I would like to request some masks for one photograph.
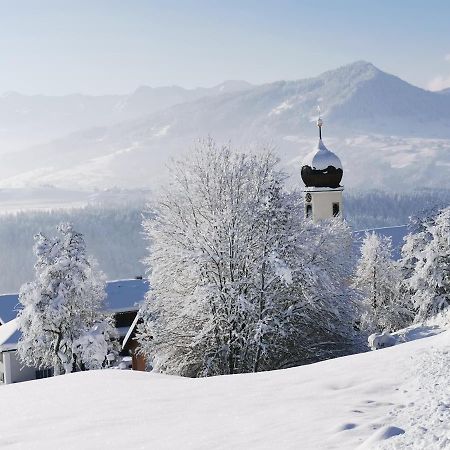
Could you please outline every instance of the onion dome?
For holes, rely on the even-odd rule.
[[[341,162],[337,155],[326,148],[322,141],[322,128],[323,122],[321,118],[319,117],[317,124],[319,128],[319,141],[317,147],[305,157],[302,163],[301,174],[302,179],[306,187],[329,188],[339,188],[343,175],[343,170]]]

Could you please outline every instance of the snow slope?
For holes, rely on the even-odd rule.
[[[207,379],[188,379],[154,374],[113,370],[81,373],[7,386],[0,389],[0,424],[0,447],[15,449],[44,449],[53,448],[76,449],[118,448],[199,449],[344,449],[367,448],[400,449],[450,449],[450,393],[448,381],[448,369],[450,362],[450,331],[440,334],[382,350],[337,359],[298,368],[255,374],[216,377]]]

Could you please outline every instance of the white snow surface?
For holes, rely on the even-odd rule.
[[[15,449],[44,449],[53,448],[76,449],[118,448],[199,449],[348,449],[363,448],[398,449],[450,449],[450,392],[448,380],[448,368],[450,364],[450,330],[440,334],[378,351],[354,355],[296,368],[256,374],[226,376],[203,379],[190,379],[148,373],[113,370],[85,372],[7,386],[0,389],[1,419],[0,447]]]

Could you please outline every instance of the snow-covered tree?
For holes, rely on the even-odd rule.
[[[350,234],[345,224],[338,221],[317,225],[303,219],[302,203],[298,194],[287,195],[282,188],[283,176],[275,170],[276,160],[269,151],[254,155],[233,152],[228,146],[219,147],[211,140],[203,142],[189,158],[175,164],[172,183],[159,202],[157,218],[146,219],[144,226],[151,248],[148,264],[152,289],[148,296],[139,335],[142,350],[157,370],[189,376],[199,376],[256,371],[296,364],[340,351],[351,331],[351,308],[344,293],[344,280],[349,274]]]
[[[405,326],[411,319],[411,311],[408,307],[407,299],[403,294],[401,287],[401,272],[399,264],[392,259],[392,243],[390,237],[380,236],[374,233],[367,233],[361,247],[361,256],[357,265],[352,285],[361,293],[362,305],[361,328],[368,332],[395,331]]]
[[[116,331],[113,325],[113,321],[111,317],[106,317],[102,320],[97,320],[93,326],[89,329],[84,330],[80,335],[80,337],[73,342],[72,347],[73,353],[77,361],[80,361],[86,370],[100,369],[108,365],[111,355],[114,359],[117,355],[115,353],[118,336]]]
[[[34,278],[34,269],[35,257],[32,250],[34,242],[33,237],[40,232],[48,236],[52,235],[58,224],[67,222],[72,223],[75,229],[83,230],[83,236],[91,254],[95,254],[99,265],[106,274],[108,279],[131,278],[144,273],[144,267],[141,261],[146,255],[141,225],[142,219],[142,211],[145,207],[144,200],[139,206],[133,203],[133,198],[130,192],[130,200],[116,207],[93,204],[86,207],[61,210],[43,211],[23,211],[16,214],[6,214],[0,215],[0,266],[0,285],[4,292],[17,292],[24,283]]]
[[[436,314],[450,305],[450,207],[441,210],[434,218],[427,217],[422,220],[420,228],[406,237],[402,252],[402,257],[406,278],[404,284],[411,294],[411,300],[415,308],[417,321],[421,321]]]
[[[61,224],[58,228],[58,235],[53,239],[40,234],[36,236],[34,249],[37,260],[35,266],[35,281],[26,284],[20,289],[19,300],[23,308],[18,313],[19,326],[22,335],[18,345],[19,356],[26,365],[44,368],[54,368],[55,374],[86,368],[99,368],[104,364],[107,352],[114,347],[115,330],[109,317],[104,313],[105,283],[103,274],[96,269],[93,261],[88,258],[82,234],[74,230],[70,224]]]

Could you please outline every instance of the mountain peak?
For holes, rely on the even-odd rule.
[[[378,74],[383,72],[371,63],[363,60],[359,60],[342,66],[336,69],[325,72],[322,76],[329,77],[343,76],[352,77],[356,76],[361,77],[370,78]]]
[[[363,60],[358,60],[356,61],[343,66],[344,67],[350,67],[362,69],[371,70],[379,70],[373,63]]]

